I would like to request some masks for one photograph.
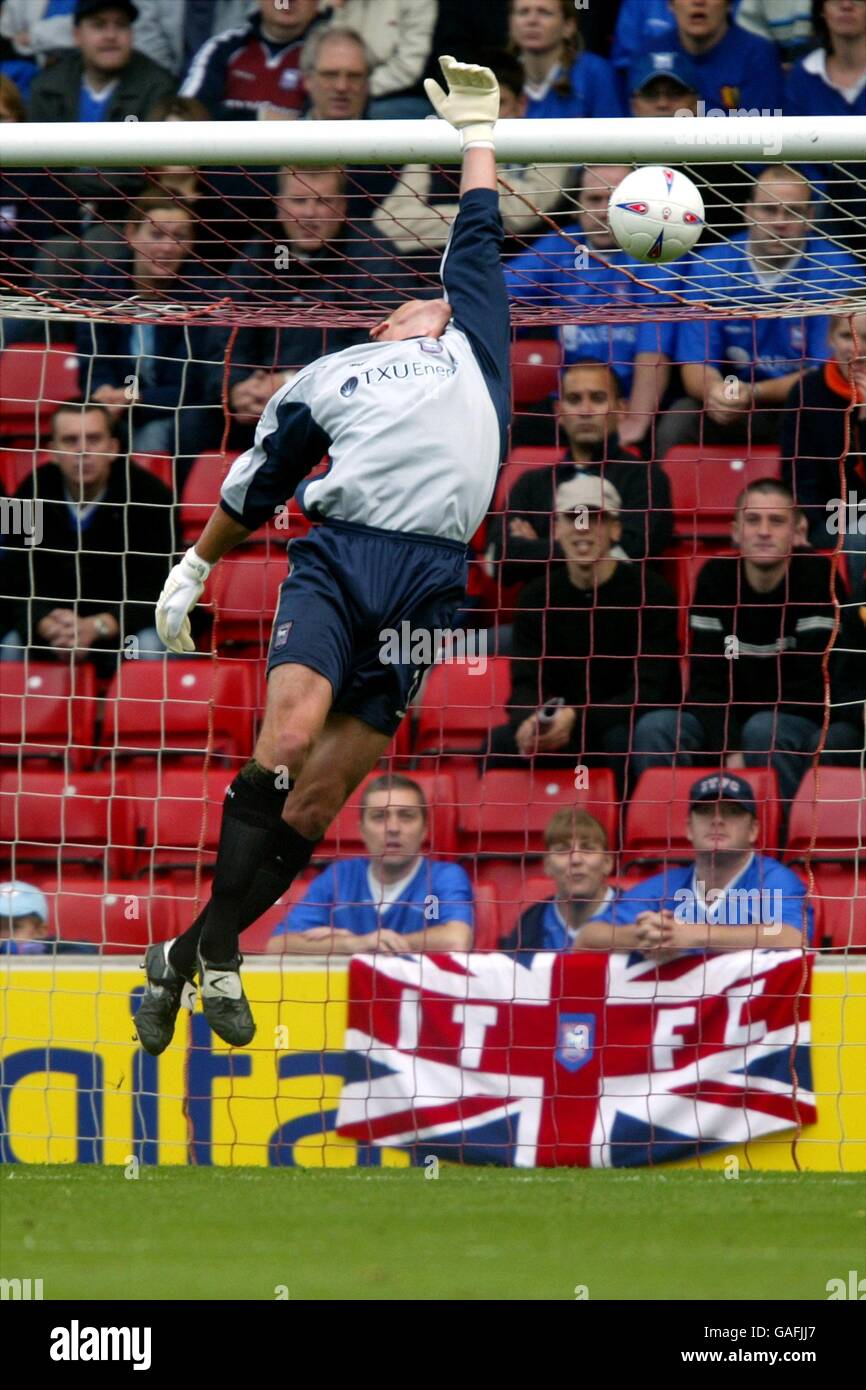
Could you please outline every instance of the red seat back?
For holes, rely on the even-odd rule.
[[[415,741],[415,753],[427,753],[445,748],[454,751],[478,749],[485,744],[490,729],[506,721],[505,702],[511,691],[510,661],[502,656],[487,659],[486,669],[471,667],[467,664],[444,662],[433,667],[424,686],[419,709]]]
[[[513,342],[511,348],[511,369],[513,400],[515,408],[542,402],[557,391],[562,357],[562,347],[559,339],[518,339]]]
[[[208,744],[209,727],[212,723],[211,752],[239,757],[248,755],[252,745],[253,727],[251,712],[254,700],[246,663],[200,657],[187,660],[150,661],[123,661],[106,694],[103,741],[118,757],[133,757],[155,749],[199,764]]]
[[[266,559],[248,549],[227,557],[211,574],[202,601],[214,609],[215,639],[220,647],[228,645],[256,645],[263,648],[269,643],[280,586],[289,573],[285,554]]]
[[[496,770],[486,773],[477,784],[477,799],[461,804],[459,810],[459,844],[462,855],[544,854],[544,830],[556,810],[579,808],[588,811],[601,822],[612,848],[617,844],[617,809],[614,776],[608,768],[589,770],[589,787],[576,789],[573,769],[546,772],[522,770]]]
[[[854,863],[849,865],[816,863],[813,870],[814,890],[812,900],[820,914],[820,936],[815,936],[817,941],[835,951],[866,951],[866,863]]]
[[[496,950],[501,933],[499,913],[495,890],[493,885],[477,882],[473,885],[474,923],[473,950]]]
[[[689,809],[689,789],[699,778],[719,773],[719,768],[679,767],[651,768],[643,773],[631,797],[626,815],[624,844],[621,856],[621,867],[627,868],[639,862],[690,861],[694,853],[686,832]],[[741,774],[753,788],[758,811],[759,835],[755,847],[756,852],[778,854],[780,840],[780,801],[775,771],[749,768]]]
[[[663,461],[664,470],[670,480],[674,515],[674,531],[676,536],[729,535],[737,496],[748,483],[760,477],[780,477],[780,453],[776,446],[752,446],[749,451],[738,452],[729,446],[708,446],[680,445],[670,449]]]
[[[152,834],[147,849],[147,857],[155,872],[163,872],[181,865],[193,870],[200,858],[202,868],[207,874],[213,871],[219,839],[225,795],[235,773],[229,769],[211,769],[206,772],[201,769],[177,769],[166,772],[162,779],[162,792],[157,802]]]
[[[50,432],[50,417],[59,404],[80,398],[79,361],[75,344],[60,344],[49,349],[42,343],[16,344],[0,352],[0,437],[29,445],[44,446]]]
[[[174,899],[147,890],[139,880],[110,880],[103,884],[65,874],[56,888],[47,890],[50,918],[55,935],[62,941],[94,943],[108,953],[141,954],[150,943],[172,938],[180,929]]]
[[[107,773],[87,772],[67,775],[60,772],[15,772],[0,773],[0,835],[3,859],[12,864],[12,876],[25,879],[28,875],[16,866],[23,864],[62,865],[71,863],[84,864],[111,877],[122,877],[134,867],[135,825],[130,788],[125,778]]]
[[[72,668],[63,663],[28,661],[3,663],[1,680],[3,696],[0,700],[0,756],[18,758],[20,751],[27,758],[61,761],[65,759],[70,767],[77,769],[90,763],[95,734],[96,692],[94,671],[90,663],[81,663]]]
[[[805,858],[810,852],[817,857],[847,859],[855,857],[866,859],[866,775],[858,768],[820,767],[805,774],[792,805],[787,843],[786,859]]]

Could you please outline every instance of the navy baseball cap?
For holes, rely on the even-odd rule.
[[[699,92],[699,81],[696,69],[687,56],[675,51],[645,53],[629,70],[629,91],[633,94],[639,92],[652,81],[661,77],[665,77],[678,83],[686,91]]]
[[[689,796],[690,807],[708,802],[729,801],[736,803],[753,816],[757,816],[755,796],[752,786],[745,779],[728,772],[724,772],[707,776],[696,781],[690,789]]]
[[[132,0],[76,0],[73,21],[76,25],[83,19],[106,9],[118,9],[127,13],[130,19],[134,22],[139,16],[138,9]]]

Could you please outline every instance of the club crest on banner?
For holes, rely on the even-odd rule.
[[[584,1066],[591,1058],[594,1046],[595,1024],[595,1016],[588,1014],[562,1014],[558,1021],[558,1043],[556,1053],[557,1062],[568,1070],[574,1072]]]

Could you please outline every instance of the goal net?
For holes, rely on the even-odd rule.
[[[512,326],[512,439],[488,514],[471,543],[464,608],[423,659],[432,666],[387,754],[329,829],[310,868],[241,940],[259,1034],[250,1056],[227,1056],[196,1013],[158,1064],[128,1040],[142,978],[130,973],[145,945],[183,932],[209,896],[226,785],[251,752],[266,700],[264,666],[288,545],[315,525],[292,499],[215,569],[194,620],[195,655],[167,657],[155,637],[151,610],[173,554],[195,543],[269,396],[309,361],[360,342],[405,298],[441,295],[440,263],[458,206],[457,148],[436,122],[244,129],[185,122],[106,129],[23,127],[3,143],[6,237],[0,263],[0,457],[3,521],[0,801],[5,912],[0,927],[9,1022],[1,1141],[12,1160],[391,1163],[430,1153],[513,1162],[656,1162],[738,1146],[755,1166],[863,1167],[866,1125],[850,1062],[866,1004],[863,694],[866,665],[866,169],[863,121],[688,121],[504,122],[497,152]],[[693,252],[664,265],[636,261],[612,239],[607,200],[628,171],[659,164],[689,176],[703,199],[705,227]],[[422,956],[349,963],[324,936],[321,955],[292,950],[292,935],[322,922],[386,928],[395,906],[423,932],[453,922],[489,960],[462,995]],[[586,921],[638,893],[638,912],[682,908],[679,955],[579,954]],[[746,797],[754,831],[730,884],[699,882],[694,803]],[[769,953],[703,953],[697,935],[764,911],[801,933],[788,975]],[[403,1094],[412,1123],[388,1125],[369,1061],[383,1047],[396,1075],[408,1056],[429,1068]],[[600,556],[568,548],[561,508],[596,511],[589,479],[605,492]],[[402,813],[405,863],[429,866],[424,892],[400,880],[380,829]],[[544,1124],[571,1133],[570,1109],[593,1066],[593,1113],[559,1149]],[[660,1042],[655,1011],[680,995],[692,1022]],[[367,859],[371,900],[352,900],[336,866]],[[557,1016],[545,1043],[519,1011],[538,991]],[[623,1003],[652,998],[644,1033],[629,1034]],[[480,1078],[506,1099],[485,1129]],[[463,1020],[457,1042],[436,1023],[444,1001]],[[453,1044],[456,1081],[435,1070]],[[812,989],[807,982],[804,946],[818,951]],[[511,1056],[498,1029],[506,1028],[525,1041]],[[488,1019],[488,995],[512,1012]]]

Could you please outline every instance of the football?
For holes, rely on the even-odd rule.
[[[702,197],[695,185],[683,172],[666,167],[644,167],[626,176],[611,195],[608,211],[610,229],[620,248],[641,262],[671,262],[685,255],[696,244],[704,225],[704,209]]]

